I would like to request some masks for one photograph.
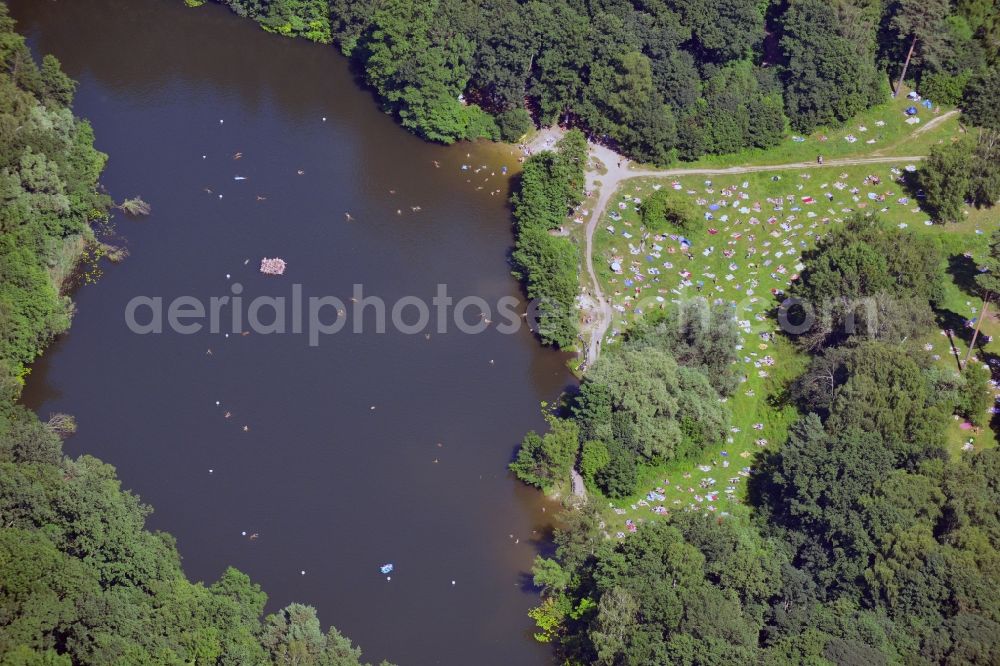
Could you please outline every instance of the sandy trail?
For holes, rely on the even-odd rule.
[[[954,109],[934,118],[925,124],[917,128],[913,133],[914,136],[919,135],[927,131],[940,124],[950,117],[957,115],[960,111],[959,109]]]
[[[574,466],[571,470],[572,487],[573,495],[581,500],[586,500],[587,494],[584,479]]]

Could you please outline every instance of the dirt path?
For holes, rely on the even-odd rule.
[[[574,496],[582,500],[586,500],[587,496],[585,484],[583,478],[575,468],[571,468],[572,489]]]
[[[956,115],[960,112],[959,109],[954,109],[934,118],[925,124],[919,127],[913,132],[913,136],[919,135],[927,131],[940,124],[949,118]]]
[[[532,153],[553,148],[555,143],[565,134],[565,130],[558,127],[547,127],[538,131],[525,145]]]
[[[624,181],[642,177],[662,177],[700,175],[721,175],[776,171],[798,170],[870,164],[910,162],[921,161],[923,156],[907,156],[848,158],[826,160],[823,165],[813,162],[803,162],[774,165],[756,165],[721,168],[630,169],[628,161],[602,146],[591,145],[591,155],[604,163],[608,173],[602,175],[595,172],[587,172],[586,177],[588,190],[597,190],[598,194],[585,229],[585,265],[591,285],[591,295],[597,306],[590,314],[593,320],[583,331],[587,344],[583,368],[590,367],[598,358],[602,342],[612,321],[612,308],[602,291],[593,266],[593,235],[610,199]],[[948,113],[931,122],[943,122]]]

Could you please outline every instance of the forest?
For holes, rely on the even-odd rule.
[[[70,112],[76,84],[62,72],[56,58],[46,55],[38,66],[4,6],[0,7],[0,410],[0,665],[11,666],[90,664],[310,664],[326,666],[358,666],[361,652],[334,628],[324,632],[313,608],[295,603],[262,618],[267,595],[243,573],[231,568],[210,585],[188,581],[171,535],[146,531],[144,523],[152,509],[132,493],[121,489],[114,468],[87,454],[73,460],[62,453],[62,438],[74,432],[73,418],[56,414],[44,422],[16,402],[30,364],[54,336],[68,329],[74,306],[61,290],[82,252],[96,243],[90,224],[106,219],[112,202],[97,183],[107,157],[95,149],[91,126]]]
[[[534,127],[556,123],[573,127],[639,161],[655,164],[777,145],[787,128],[803,133],[845,122],[862,110],[886,100],[900,74],[926,97],[942,104],[964,103],[971,113],[994,117],[1000,84],[1000,10],[992,0],[837,0],[789,0],[782,2],[749,0],[348,0],[218,0],[240,15],[255,18],[266,31],[334,44],[355,63],[359,75],[404,127],[430,140],[444,142],[481,137],[514,141]]]

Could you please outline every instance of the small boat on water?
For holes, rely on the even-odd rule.
[[[380,570],[382,574],[390,574],[394,569],[394,564],[388,563],[381,566]]]

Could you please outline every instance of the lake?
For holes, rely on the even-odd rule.
[[[348,327],[310,347],[307,334],[136,334],[125,324],[126,305],[136,296],[199,299],[230,295],[238,282],[245,300],[264,295],[287,297],[296,283],[307,296],[334,296],[348,303],[356,285],[391,304],[408,295],[429,301],[443,283],[455,299],[476,295],[491,304],[521,294],[506,259],[512,244],[508,175],[518,167],[511,147],[488,144],[436,146],[405,133],[358,84],[346,60],[332,47],[272,36],[216,5],[189,10],[178,0],[12,0],[11,12],[37,52],[53,53],[80,84],[74,109],[94,125],[98,148],[111,156],[102,181],[116,200],[140,194],[154,209],[148,218],[112,218],[131,256],[73,294],[79,308],[70,333],[56,341],[32,370],[23,400],[44,417],[56,410],[76,415],[80,431],[64,445],[69,455],[93,454],[116,466],[123,484],[156,508],[148,526],[174,534],[189,577],[211,583],[229,564],[246,572],[269,593],[269,612],[294,601],[317,606],[323,625],[334,624],[363,648],[366,660],[412,664],[548,664],[549,648],[533,642],[527,610],[538,601],[527,572],[536,553],[545,551],[555,504],[516,482],[505,469],[525,431],[544,427],[540,406],[573,382],[563,354],[543,349],[527,329],[505,335],[493,324],[480,334],[394,331],[353,334]],[[288,265],[284,276],[271,278],[258,272],[261,257],[282,257]],[[396,565],[389,581],[378,569],[388,561]]]

